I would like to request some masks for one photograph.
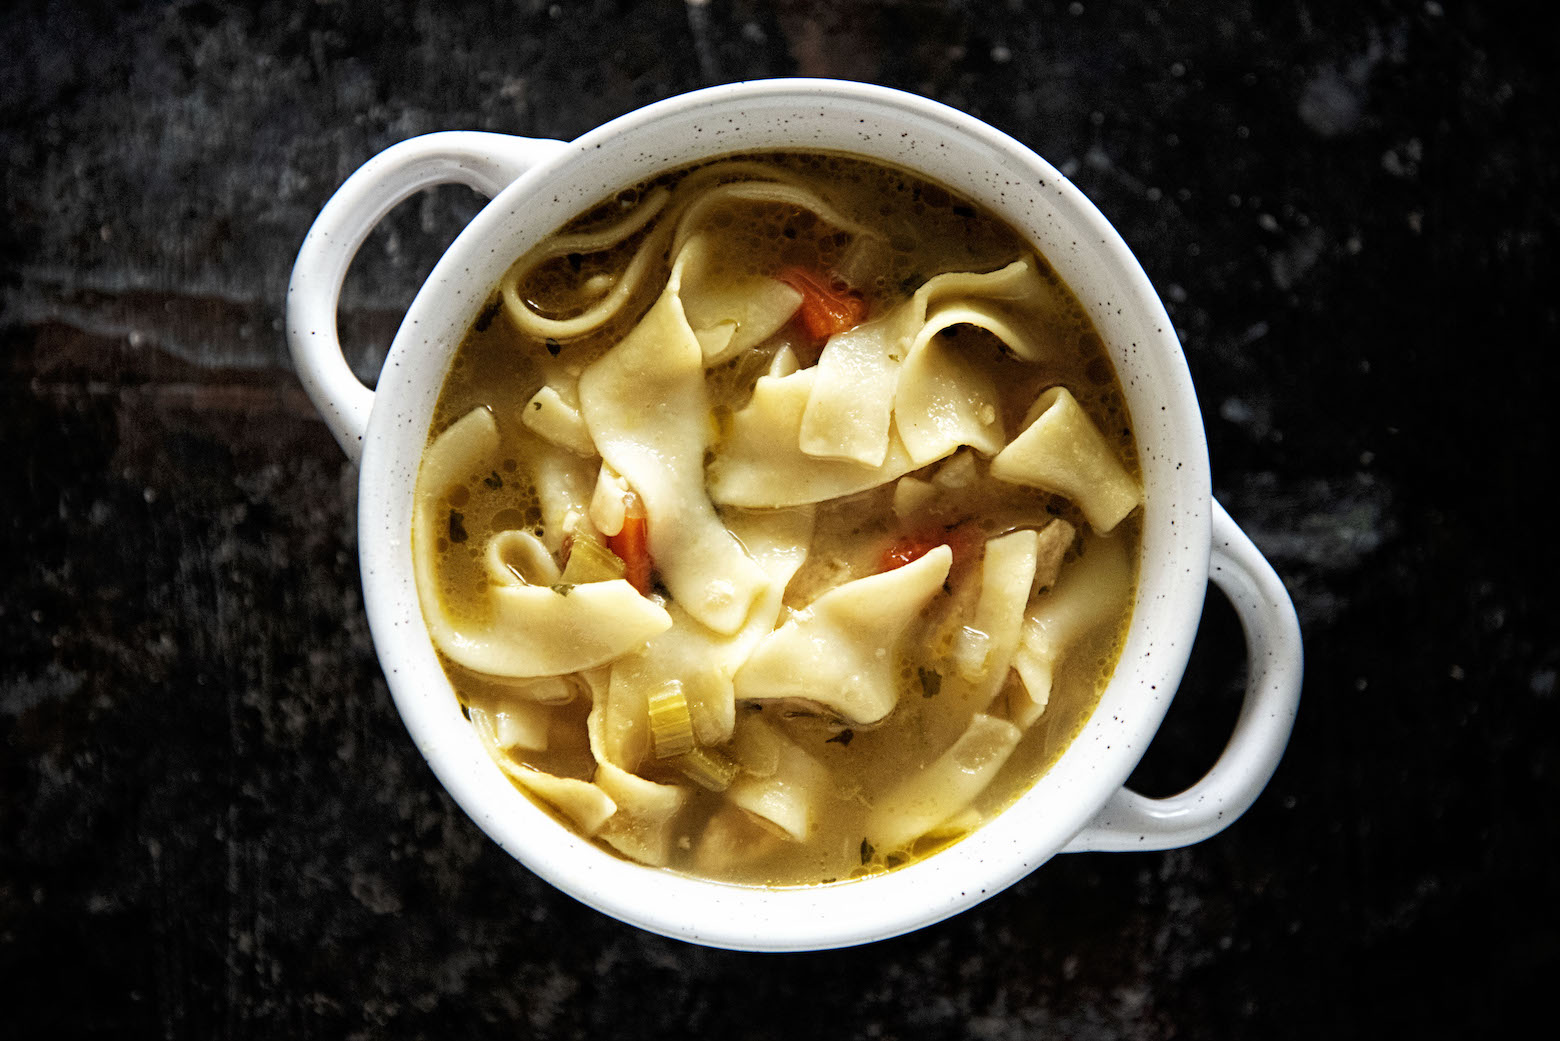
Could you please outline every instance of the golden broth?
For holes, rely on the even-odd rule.
[[[644,778],[686,789],[686,803],[668,825],[665,867],[742,884],[791,885],[836,881],[894,867],[947,844],[1024,792],[1066,748],[1094,707],[1113,669],[1130,615],[1139,541],[1139,510],[1117,525],[1109,538],[1125,543],[1132,578],[1102,619],[1071,643],[1056,668],[1048,705],[970,808],[900,849],[875,849],[864,837],[864,819],[883,794],[935,761],[982,711],[999,717],[1024,691],[1011,670],[990,707],[938,696],[951,649],[980,589],[982,540],[1062,519],[1079,533],[1062,560],[1063,573],[1102,542],[1073,502],[1054,493],[995,479],[969,447],[909,474],[932,482],[931,501],[902,518],[893,508],[896,481],[817,504],[806,559],[787,585],[777,626],[831,588],[881,571],[885,552],[912,535],[952,531],[974,546],[956,557],[942,592],[932,597],[895,649],[898,704],[881,723],[851,726],[807,703],[737,701],[738,738],[748,717],[760,717],[822,765],[828,781],[812,793],[806,842],[781,836],[773,825],[693,782],[671,762],[648,757],[633,767]],[[1005,431],[1016,432],[1040,391],[1059,384],[1069,389],[1130,474],[1137,475],[1136,451],[1123,396],[1103,344],[1076,298],[1016,232],[943,188],[886,166],[838,155],[774,153],[743,157],[671,173],[606,200],[559,233],[605,228],[691,175],[772,169],[819,188],[834,206],[877,233],[870,246],[806,209],[774,203],[736,202],[711,209],[700,229],[714,244],[714,280],[765,275],[795,267],[832,272],[849,284],[866,304],[868,320],[892,311],[933,276],[949,272],[989,272],[1030,256],[1060,303],[1031,335],[1047,347],[1042,363],[1024,362],[983,328],[961,324],[936,335],[998,388],[997,412]],[[490,579],[482,561],[490,537],[517,528],[551,540],[532,462],[545,443],[519,419],[535,393],[560,374],[578,374],[626,336],[666,286],[671,258],[659,255],[619,315],[584,337],[563,340],[520,333],[496,292],[456,353],[435,410],[429,441],[475,408],[490,410],[499,431],[499,462],[440,499],[434,565],[440,609],[452,618],[483,622]],[[558,256],[520,275],[518,293],[537,314],[561,318],[588,308],[657,226],[654,219],[643,230],[602,251]],[[591,781],[597,764],[587,738],[587,712],[606,689],[604,667],[566,680],[574,700],[544,709],[548,748],[512,753],[516,760],[555,776]],[[805,369],[819,354],[794,320],[771,337],[706,371],[712,447],[717,449],[778,351],[790,348]],[[446,672],[464,702],[491,705],[513,695],[511,683],[479,675],[444,657]],[[743,770],[740,748],[713,749]],[[592,483],[599,460],[580,460]]]

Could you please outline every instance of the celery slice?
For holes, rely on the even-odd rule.
[[[567,564],[562,574],[561,582],[571,585],[620,579],[625,576],[626,568],[624,561],[595,539],[577,533]]]
[[[674,760],[678,769],[696,783],[712,792],[724,792],[736,778],[741,768],[734,762],[717,751],[696,746]]]
[[[655,755],[658,759],[666,759],[685,754],[694,747],[694,737],[691,717],[681,682],[674,679],[648,698],[648,712]]]

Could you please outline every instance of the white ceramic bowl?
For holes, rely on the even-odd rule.
[[[846,946],[902,933],[953,915],[1012,884],[1058,852],[1168,848],[1196,842],[1226,827],[1254,801],[1283,754],[1298,702],[1301,668],[1299,626],[1283,586],[1261,555],[1211,497],[1205,437],[1188,371],[1170,322],[1139,264],[1108,222],[1069,181],[1022,144],[965,114],[912,95],[852,82],[781,80],[718,87],[660,102],[611,122],[571,143],[464,132],[433,134],[394,146],[362,166],[327,204],[303,244],[289,287],[287,335],[300,378],[346,453],[359,464],[360,553],[366,608],[380,661],[407,728],[439,779],[476,823],[529,869],[583,902],[631,924],[697,943],[737,949],[783,951]],[[1139,595],[1122,658],[1097,710],[1060,761],[1008,810],[964,840],[922,861],[886,874],[832,885],[770,889],[713,883],[627,862],[574,835],[523,796],[489,759],[460,710],[425,629],[414,585],[410,533],[415,478],[433,407],[454,350],[511,261],[599,198],[669,169],[721,154],[778,148],[848,152],[908,168],[959,191],[1026,234],[1089,308],[1124,386],[1140,449],[1146,496]],[[352,377],[337,342],[336,307],[348,263],[375,224],[395,205],[423,187],[460,182],[493,197],[442,257],[410,307],[372,392]],[[1234,602],[1247,636],[1250,660],[1246,698],[1229,745],[1205,778],[1179,797],[1151,801],[1122,787],[1158,728],[1183,672],[1210,576]]]

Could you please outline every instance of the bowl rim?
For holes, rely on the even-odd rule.
[[[1138,260],[1098,209],[1045,160],[1004,133],[941,103],[887,88],[841,81],[781,80],[724,85],[674,97],[620,117],[584,135],[516,180],[477,215],[434,267],[393,340],[375,395],[360,469],[359,548],[366,609],[375,646],[399,714],[434,774],[476,824],[528,869],[575,898],[622,921],[689,942],[743,950],[790,951],[843,947],[901,934],[951,916],[1010,886],[1060,850],[1123,783],[1156,732],[1178,683],[1197,627],[1207,580],[1211,489],[1201,413],[1174,329]],[[1138,601],[1121,659],[1100,704],[1058,762],[1012,805],[966,838],[927,858],[881,875],[826,885],[762,888],[710,881],[631,863],[574,834],[516,789],[482,751],[432,650],[412,581],[409,517],[416,467],[453,349],[522,243],[543,236],[607,192],[680,165],[689,127],[706,156],[755,149],[741,143],[776,120],[791,120],[828,149],[860,139],[849,151],[908,166],[936,179],[956,155],[985,157],[966,181],[950,184],[1036,237],[1038,216],[1060,223],[1047,231],[1062,249],[1045,255],[1062,274],[1096,263],[1109,275],[1085,280],[1088,294],[1069,278],[1111,349],[1137,432],[1147,490]],[[926,165],[867,151],[898,135]],[[1100,315],[1135,318],[1127,342],[1107,336]],[[1021,204],[1033,211],[1027,220],[1013,220]]]

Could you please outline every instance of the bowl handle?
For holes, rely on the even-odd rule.
[[[325,205],[301,246],[287,290],[286,335],[294,364],[304,389],[352,463],[359,462],[374,393],[354,376],[343,355],[338,335],[337,311],[342,285],[352,259],[375,226],[397,205],[422,189],[449,183],[464,184],[491,198],[526,171],[554,155],[565,144],[560,141],[469,131],[446,131],[408,139],[381,152],[353,173]]]
[[[1170,798],[1150,799],[1124,787],[1116,791],[1090,823],[1064,847],[1063,852],[1164,850],[1193,844],[1219,833],[1250,807],[1273,774],[1289,738],[1299,702],[1303,662],[1301,635],[1294,607],[1280,579],[1259,551],[1217,501],[1213,502],[1210,578],[1228,596],[1240,619],[1248,647],[1249,663],[1244,701],[1229,742],[1211,770],[1191,788]]]

